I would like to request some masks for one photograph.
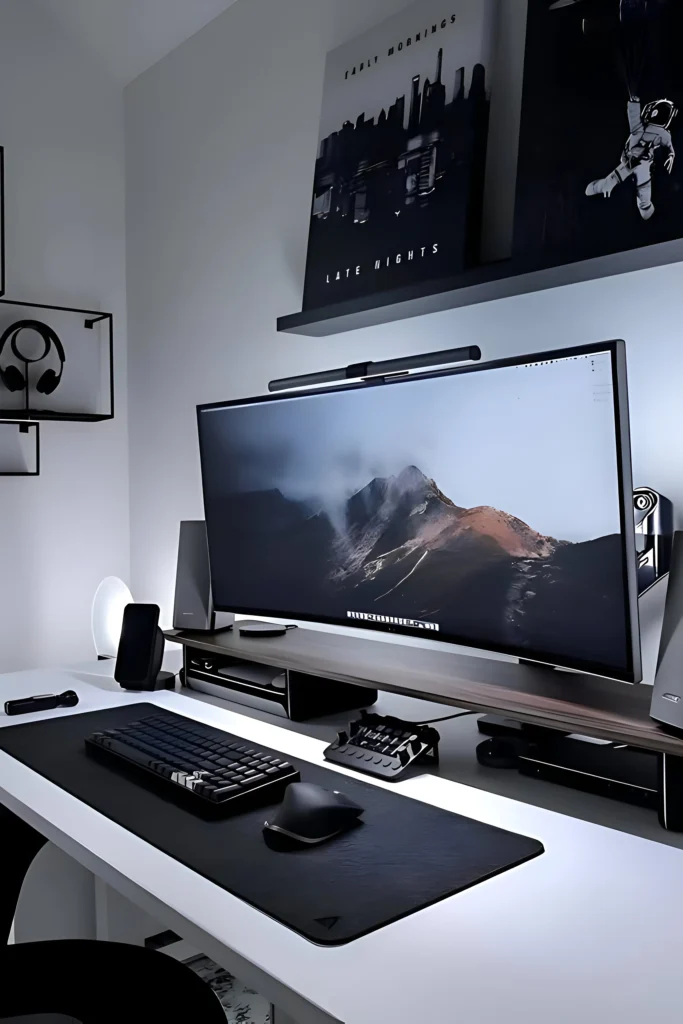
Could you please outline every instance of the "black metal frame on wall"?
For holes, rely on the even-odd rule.
[[[5,289],[5,236],[4,181],[5,177],[4,168],[4,148],[0,146],[0,296],[4,295]]]
[[[36,422],[19,422],[15,420],[4,420],[0,419],[0,429],[7,427],[12,427],[18,430],[22,433],[32,433],[34,437],[35,451],[34,461],[35,469],[19,470],[5,470],[0,465],[0,477],[34,477],[40,475],[40,425]]]
[[[4,307],[16,307],[19,312],[17,320],[28,319],[42,319],[38,311],[45,310],[62,314],[73,314],[82,319],[84,329],[93,330],[97,324],[106,322],[106,353],[103,357],[106,363],[108,382],[105,389],[107,394],[107,408],[100,412],[73,412],[31,408],[31,390],[28,372],[26,372],[26,387],[22,389],[24,396],[23,408],[13,408],[0,405],[0,415],[15,421],[29,420],[37,421],[98,422],[114,418],[114,362],[113,339],[113,314],[102,311],[27,302],[21,302],[0,298],[0,314]],[[65,350],[68,351],[68,340],[62,340]]]

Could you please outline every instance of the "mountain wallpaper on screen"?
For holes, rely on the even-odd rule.
[[[215,531],[226,551],[216,551],[219,560],[226,559],[245,607],[262,607],[262,587],[253,563],[253,551],[259,551],[260,570],[267,568],[272,607],[345,620],[349,612],[374,613],[436,623],[443,635],[471,637],[472,641],[539,652],[574,650],[579,636],[586,660],[614,663],[624,648],[622,595],[623,591],[621,537],[616,534],[574,544],[541,534],[505,510],[485,506],[461,508],[415,465],[408,465],[396,476],[374,478],[337,509],[323,508],[314,499],[304,502],[288,499],[277,489],[221,497],[216,513],[227,522],[240,523],[239,544],[231,530]]]

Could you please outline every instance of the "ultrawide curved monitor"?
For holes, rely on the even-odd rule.
[[[445,371],[198,407],[203,484],[214,600],[218,610],[359,627],[425,637],[631,681],[641,679],[631,470],[624,343],[618,341]]]

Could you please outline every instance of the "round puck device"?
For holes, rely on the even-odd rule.
[[[261,638],[284,636],[290,627],[274,623],[254,621],[239,622],[239,634],[244,637]]]

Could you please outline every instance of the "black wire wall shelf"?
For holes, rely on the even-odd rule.
[[[4,181],[5,177],[4,170],[4,148],[0,146],[0,296],[4,295],[5,289],[5,228],[4,205]]]
[[[55,345],[47,346],[38,333],[27,327],[17,333],[18,347],[12,350],[12,337],[8,337],[0,356],[0,371],[14,366],[20,375],[18,388],[10,390],[0,376],[0,417],[7,421],[54,421],[92,423],[112,419],[114,415],[113,315],[102,311],[17,301],[1,298],[0,303],[0,338],[15,325],[23,321],[38,321],[52,329],[61,343],[63,359]],[[41,393],[36,385],[50,368],[59,378],[51,393]]]

